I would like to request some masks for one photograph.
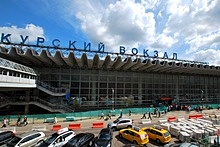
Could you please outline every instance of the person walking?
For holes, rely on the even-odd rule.
[[[146,113],[144,113],[141,119],[146,119]]]
[[[131,110],[129,110],[129,116],[131,116]]]
[[[121,109],[120,111],[120,116],[117,118],[122,118],[123,114]]]
[[[104,113],[102,111],[100,119],[104,119]]]
[[[7,124],[7,119],[5,117],[3,120],[3,124],[1,128],[5,128]]]
[[[19,113],[17,121],[17,126],[20,126],[21,117]]]
[[[25,115],[24,117],[24,120],[23,121],[25,127],[28,123],[27,117]]]
[[[108,113],[108,118],[111,119],[111,112]]]
[[[148,114],[148,119],[152,120],[151,113],[150,111]]]
[[[54,124],[58,123],[57,122],[57,119],[55,114],[54,116]]]

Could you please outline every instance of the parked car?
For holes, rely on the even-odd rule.
[[[77,134],[72,130],[67,129],[69,128],[64,128],[57,131],[58,132],[51,134],[53,135],[48,136],[48,137],[36,146],[40,147],[60,147],[64,145],[72,138]]]
[[[38,131],[29,131],[31,132],[22,133],[24,134],[17,135],[6,144],[7,147],[30,147],[34,146],[40,142],[44,140],[45,136],[46,135],[42,132]]]
[[[110,122],[107,126],[107,128],[109,128],[113,130],[114,131],[120,129],[128,128],[132,128],[133,124],[133,120],[129,118],[119,118],[115,120],[116,121]]]
[[[113,134],[111,129],[109,128],[103,128],[99,133],[97,137],[96,137],[94,142],[95,146],[96,147],[111,147],[112,145],[112,138]]]
[[[167,143],[169,143],[170,142],[172,138],[171,139],[171,135],[168,130],[162,128],[161,126],[157,125],[152,127],[146,127],[141,129],[146,132],[147,132],[147,135],[148,133],[150,139],[154,140],[159,144],[164,143],[162,144]]]
[[[133,127],[135,128],[129,128],[120,130],[119,133],[119,137],[122,138],[123,138],[131,142],[136,145],[145,145],[149,142],[149,138],[148,134],[144,131],[137,127]]]
[[[2,131],[4,132],[0,132],[0,146],[5,144],[9,142],[9,141],[15,137],[15,134],[11,131]]]
[[[94,139],[95,135],[91,133],[80,133],[78,134],[69,140],[63,147],[91,147],[93,144]]]
[[[190,142],[192,143],[185,142],[183,143],[170,143],[163,146],[166,147],[200,147],[196,144],[198,143]]]

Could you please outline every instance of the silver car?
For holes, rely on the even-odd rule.
[[[67,129],[69,128],[63,128],[59,130],[55,133],[54,133],[46,138],[45,140],[35,146],[39,147],[60,147],[64,145],[72,138],[77,134],[72,130]]]
[[[125,128],[132,128],[133,124],[133,120],[129,118],[120,118],[118,119],[114,120],[116,121],[111,122],[106,126],[114,131]]]
[[[8,147],[32,147],[39,143],[40,142],[44,140],[45,136],[46,135],[42,132],[38,131],[32,131],[18,135],[11,140],[5,145]]]

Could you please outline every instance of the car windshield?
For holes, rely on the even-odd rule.
[[[119,120],[120,119],[115,119],[117,120],[113,121],[113,123],[117,123]]]
[[[51,136],[47,137],[47,140],[46,138],[45,143],[50,144],[58,137],[58,134],[56,133],[52,134]]]
[[[73,144],[77,144],[78,141],[79,143],[80,138],[76,137],[71,138],[68,142],[70,142],[68,143],[75,145]]]
[[[109,134],[105,133],[101,133],[100,135],[99,133],[98,139],[105,140],[110,140],[110,138],[111,138]]]
[[[9,143],[8,141],[7,147],[13,147],[22,139],[18,137],[14,137]]]
[[[168,131],[164,133],[164,137],[170,136],[170,133]]]

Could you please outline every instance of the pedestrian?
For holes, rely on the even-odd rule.
[[[1,128],[5,128],[7,124],[7,119],[5,117],[3,120],[3,124]]]
[[[108,113],[108,118],[111,119],[111,112]]]
[[[144,113],[141,119],[146,119],[146,113]]]
[[[57,122],[57,119],[55,114],[54,116],[54,124],[58,123]]]
[[[129,110],[129,116],[131,116],[131,110]]]
[[[121,109],[120,111],[120,116],[117,118],[122,118],[123,114]]]
[[[161,113],[162,112],[158,111],[158,119],[160,117]]]
[[[17,121],[17,126],[20,126],[21,117],[19,113]]]
[[[152,120],[151,113],[150,111],[148,114],[148,119]]]
[[[104,113],[102,111],[100,119],[104,119]]]
[[[23,121],[25,127],[28,123],[27,117],[25,115],[24,117],[24,120]]]

